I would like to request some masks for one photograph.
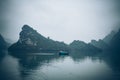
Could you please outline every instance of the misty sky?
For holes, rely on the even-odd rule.
[[[54,40],[63,41],[67,43],[69,43],[73,41],[74,40],[81,40],[86,42],[90,42],[91,39],[96,39],[96,40],[104,38],[105,36],[113,30],[114,30],[117,25],[119,22],[119,13],[117,13],[117,5],[115,1],[118,1],[116,0],[2,0],[1,3],[2,4],[0,9],[1,11],[0,24],[1,28],[0,33],[4,35],[4,37],[6,37],[12,40],[17,41],[19,36],[19,32],[21,31],[21,27],[25,24],[27,24],[34,28],[35,29],[41,34],[46,37],[50,36],[49,37]]]

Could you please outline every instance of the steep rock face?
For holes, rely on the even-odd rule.
[[[2,36],[1,34],[0,37],[0,51],[2,51],[6,49],[7,47],[7,45],[3,37]]]
[[[24,25],[22,28],[22,30],[19,35],[19,40],[11,46],[10,46],[8,50],[11,52],[17,51],[20,52],[18,51],[33,52],[38,52],[42,50],[67,50],[68,48],[68,47],[65,43],[52,40],[53,39],[46,38],[40,34],[35,30],[29,26],[28,25]]]
[[[81,51],[85,51],[98,52],[102,50],[90,44],[88,44],[82,41],[76,40],[75,40],[70,44],[70,48],[74,50]]]
[[[23,44],[29,46],[37,46],[37,39],[38,33],[30,27],[28,25],[24,25],[22,28],[22,32],[21,30],[20,35],[18,42],[18,43]]]
[[[95,40],[91,40],[90,44],[94,45],[94,46],[103,50],[107,49],[108,47],[109,49],[109,45],[102,40],[101,39],[97,41]]]

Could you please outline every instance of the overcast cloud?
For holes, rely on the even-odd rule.
[[[86,42],[90,42],[91,39],[97,39],[95,40],[101,39],[111,32],[111,31],[115,29],[119,22],[119,14],[116,12],[118,11],[116,7],[117,6],[118,7],[115,2],[115,0],[14,0],[6,1],[8,0],[3,0],[3,4],[1,7],[2,15],[0,19],[1,19],[1,23],[0,25],[2,25],[1,30],[1,34],[2,34],[6,37],[10,38],[12,40],[17,41],[19,36],[19,32],[21,31],[21,27],[25,24],[27,24],[29,25],[38,31],[38,32],[46,37],[48,37],[48,36],[52,39],[60,41],[65,41],[63,42],[69,43],[73,41],[74,40],[81,40]],[[3,22],[4,20],[4,24]]]

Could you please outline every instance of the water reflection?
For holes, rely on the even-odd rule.
[[[28,55],[23,57],[23,56],[19,58],[19,63],[21,67],[21,73],[23,76],[25,80],[33,80],[31,79],[40,80],[38,79],[43,80],[41,79],[50,80],[56,80],[60,79],[65,80],[78,80],[82,78],[82,79],[86,78],[88,79],[93,78],[97,78],[102,76],[102,78],[107,75],[109,75],[107,74],[111,71],[109,67],[102,61],[96,58],[93,58],[82,56],[76,58],[74,55],[74,57],[66,56],[44,56]],[[107,71],[108,73],[106,73]],[[96,74],[97,73],[99,74]]]
[[[2,57],[2,59],[0,61],[0,70],[2,74],[0,74],[1,77],[0,80],[91,80],[89,79],[96,80],[108,80],[106,79],[113,80],[119,80],[119,77],[116,78],[116,74],[113,73],[116,73],[114,69],[116,65],[112,64],[113,63],[117,62],[113,60],[109,57],[109,58],[99,56],[91,55],[85,56],[87,55],[81,55],[76,53],[76,55],[74,55],[75,53],[69,56],[65,56],[51,55],[17,55],[11,56],[7,54],[6,56]],[[120,71],[118,70],[117,76],[119,76],[119,74],[118,74]]]
[[[108,66],[109,64],[109,66],[112,70],[113,71],[111,77],[110,75],[111,79],[112,80],[120,80],[120,57],[119,52],[109,52],[109,51],[101,54],[103,55],[98,57],[103,58],[101,59],[105,61]]]
[[[43,80],[73,80],[88,79],[99,78],[97,77],[101,78],[102,76],[102,79],[105,75],[109,75],[107,74],[112,71],[111,70],[103,61],[102,63],[98,61],[93,62],[90,58],[86,58],[83,60],[79,62],[74,61],[71,57],[64,57],[64,59],[62,58],[57,59],[59,60],[52,60],[49,64],[51,65],[44,64],[40,67],[39,67],[32,73],[24,79],[30,80],[34,79],[36,80],[40,80],[38,79]]]
[[[17,59],[12,57],[13,56],[7,55],[5,57],[1,59],[0,64],[0,80],[21,80],[22,76],[21,78],[21,72],[20,74],[19,67],[20,67]]]
[[[50,61],[55,58],[58,58],[54,56],[44,56],[40,55],[42,56],[36,55],[28,55],[20,58],[19,59],[19,63],[21,67],[21,72],[23,76],[26,76],[33,72],[35,70],[36,70],[37,67],[41,67],[44,63],[45,64],[49,65]],[[23,56],[23,55],[22,54],[22,56]]]

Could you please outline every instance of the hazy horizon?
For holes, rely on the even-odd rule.
[[[8,38],[14,41],[17,41],[19,37],[19,33],[21,30],[22,26],[26,24],[30,26],[38,32],[44,36],[47,37],[49,36],[51,39],[59,41],[63,41],[66,43],[70,43],[74,40],[79,40],[87,42],[87,43],[91,41],[91,39],[95,39],[96,40],[101,39],[103,38],[113,30],[119,29],[118,28],[120,19],[119,12],[119,0],[117,3],[117,0],[100,0],[102,1],[94,0],[48,0],[35,0],[37,1],[31,0],[19,0],[21,1],[14,0],[8,1],[10,0],[1,0],[0,5],[1,14],[0,21],[0,33],[6,38]]]

